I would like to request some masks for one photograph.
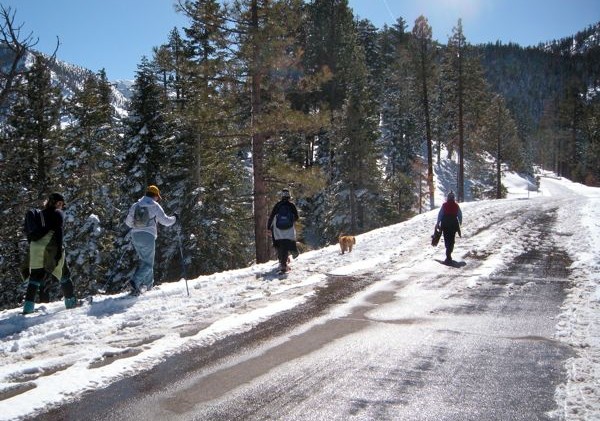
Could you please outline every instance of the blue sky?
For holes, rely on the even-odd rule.
[[[105,68],[109,79],[132,79],[142,56],[151,56],[153,47],[164,43],[171,28],[185,26],[187,22],[183,16],[175,12],[172,0],[0,0],[1,4],[16,11],[15,23],[23,24],[22,35],[33,33],[39,40],[37,50],[48,53],[53,51],[58,35],[61,44],[57,55],[59,59],[96,71]],[[459,17],[463,19],[463,28],[468,42],[475,44],[500,40],[504,43],[515,42],[523,46],[536,45],[540,42],[563,38],[600,21],[600,0],[349,0],[350,7],[354,10],[355,16],[368,19],[378,28],[392,24],[400,17],[404,18],[410,31],[416,18],[421,14],[425,15],[433,29],[433,37],[441,42],[446,42]]]

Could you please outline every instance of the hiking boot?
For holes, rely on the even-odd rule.
[[[65,298],[64,300],[66,309],[72,309],[76,307],[77,307],[77,301],[76,297],[71,297],[69,298]]]
[[[35,305],[33,301],[25,301],[22,314],[30,314],[34,312],[34,309]]]

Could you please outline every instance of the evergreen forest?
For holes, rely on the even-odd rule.
[[[103,70],[91,71],[62,63],[55,57],[36,52],[34,39],[20,36],[17,11],[2,8],[0,54],[0,231],[0,308],[14,308],[22,302],[25,284],[22,271],[27,245],[22,230],[25,211],[40,206],[53,190],[65,195],[65,241],[67,262],[78,295],[120,291],[135,270],[136,258],[124,220],[130,206],[143,195],[149,183],[160,187],[164,211],[180,216],[174,227],[160,227],[156,250],[155,283],[170,282],[269,261],[275,257],[266,227],[268,216],[283,187],[289,188],[300,212],[299,241],[306,250],[333,244],[342,232],[355,235],[402,221],[441,205],[435,202],[434,167],[441,157],[457,159],[455,187],[458,201],[503,198],[506,192],[501,182],[502,171],[515,171],[533,178],[538,166],[587,185],[600,186],[600,22],[562,40],[542,40],[536,48],[502,44],[472,45],[463,33],[463,22],[458,20],[448,40],[435,40],[426,16],[409,23],[400,17],[394,25],[377,28],[369,21],[356,18],[346,0],[180,0],[177,7],[189,23],[166,34],[164,44],[154,47],[152,56],[141,59],[127,99],[122,96]],[[56,284],[51,295],[58,299],[61,290]]]

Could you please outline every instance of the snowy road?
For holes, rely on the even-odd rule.
[[[89,377],[112,366],[131,367],[146,364],[140,375],[124,378],[105,389],[91,385],[86,390],[97,390],[79,401],[50,412],[44,419],[200,419],[399,419],[403,420],[458,419],[592,419],[600,416],[596,368],[600,360],[597,331],[599,230],[595,215],[600,196],[597,190],[580,188],[565,181],[543,180],[543,193],[528,198],[463,204],[463,238],[458,240],[454,256],[466,265],[451,269],[435,260],[443,258],[443,247],[431,248],[427,243],[436,212],[425,214],[406,222],[359,236],[355,252],[341,256],[335,246],[301,255],[287,280],[262,277],[268,265],[192,281],[192,298],[178,298],[182,286],[164,286],[121,310],[124,316],[138,316],[126,329],[90,309],[82,318],[95,318],[99,325],[137,337],[137,344],[129,344],[126,352],[112,354],[100,363],[88,360],[74,373]],[[183,322],[184,309],[168,304],[177,297],[176,303],[194,303],[196,313]],[[37,389],[33,388],[4,400],[9,404]],[[173,324],[172,333],[152,321],[163,316],[163,324]],[[166,338],[179,350],[155,344]],[[284,327],[269,320],[285,320],[290,329]],[[325,307],[327,293],[332,303]],[[140,311],[150,312],[146,320]]]

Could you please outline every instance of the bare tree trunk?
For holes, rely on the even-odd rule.
[[[458,118],[459,140],[459,164],[457,186],[457,202],[464,202],[464,123],[463,106],[464,96],[463,91],[464,87],[463,72],[463,61],[462,46],[459,46],[458,73]]]
[[[503,125],[503,119],[501,107],[498,102],[497,106],[496,137],[497,144],[496,145],[496,199],[502,199],[502,193],[501,189],[502,185],[501,180],[501,153]]]
[[[264,158],[264,147],[265,137],[264,133],[256,132],[257,128],[257,122],[261,114],[261,99],[260,94],[262,78],[260,63],[260,46],[255,38],[253,48],[253,62],[251,70],[252,85],[251,100],[252,107],[251,114],[252,145],[254,196],[254,213],[255,235],[256,259],[257,263],[263,263],[269,260],[269,250],[267,228],[268,217],[267,202],[267,193],[265,177]],[[258,9],[257,0],[252,0],[251,8],[252,22],[252,29],[256,35],[259,29],[258,24]]]
[[[425,116],[426,135],[427,147],[428,170],[427,175],[427,182],[429,190],[429,195],[430,209],[434,209],[435,205],[434,194],[433,167],[433,153],[432,142],[431,127],[427,80],[427,73],[425,57],[425,52],[423,55],[421,62],[422,68],[422,90],[423,108]]]
[[[349,198],[350,202],[351,220],[351,234],[355,236],[358,231],[357,230],[357,209],[355,193],[355,187],[354,182],[350,182],[350,191]]]

